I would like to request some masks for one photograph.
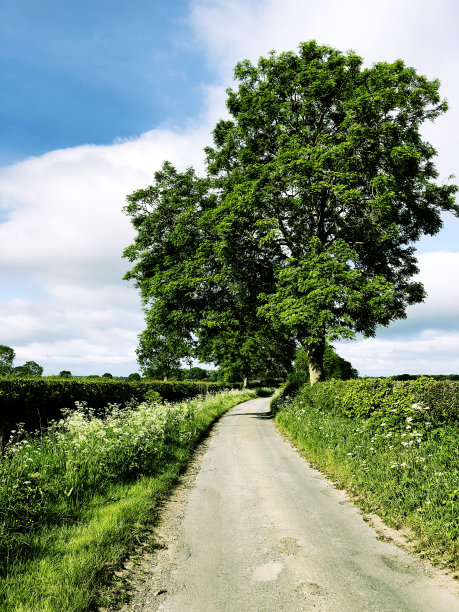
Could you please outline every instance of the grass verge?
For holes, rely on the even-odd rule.
[[[329,476],[340,486],[352,494],[358,504],[367,512],[375,512],[393,527],[400,528],[407,525],[417,537],[417,551],[442,566],[459,571],[459,471],[458,467],[459,429],[457,425],[447,424],[432,428],[427,420],[415,422],[409,415],[391,426],[390,420],[349,418],[326,410],[308,401],[308,393],[284,401],[277,407],[276,422],[279,428],[315,467]]]
[[[254,397],[253,391],[241,392],[229,392],[177,404],[162,405],[144,404],[126,409],[110,406],[105,419],[96,418],[84,407],[69,415],[66,421],[54,426],[42,439],[25,438],[11,445],[0,466],[0,481],[2,488],[0,511],[3,521],[0,542],[3,552],[0,585],[0,611],[81,611],[93,608],[96,604],[101,587],[112,575],[117,565],[134,545],[145,538],[160,501],[171,489],[179,473],[191,455],[195,446],[216,419],[233,406]],[[40,509],[32,507],[35,501]]]

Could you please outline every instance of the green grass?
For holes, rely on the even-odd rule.
[[[276,421],[281,431],[285,433],[311,463],[352,494],[363,509],[377,513],[389,524],[398,528],[408,526],[417,537],[417,549],[436,562],[454,569],[459,569],[459,449],[459,427],[452,424],[432,427],[427,412],[417,412],[417,419],[403,415],[396,419],[393,414],[386,419],[349,418],[315,406],[301,393],[296,397],[284,402],[276,416]]]
[[[113,571],[135,544],[148,538],[148,526],[154,519],[159,503],[172,487],[178,474],[192,454],[194,446],[217,418],[231,407],[254,396],[253,391],[229,392],[176,404],[143,404],[122,409],[116,406],[109,407],[104,419],[97,418],[83,405],[41,438],[25,438],[10,445],[0,467],[0,516],[2,523],[0,538],[0,611],[80,611],[90,609],[97,601],[101,588],[113,575]]]

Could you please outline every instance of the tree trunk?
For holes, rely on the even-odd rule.
[[[307,347],[307,351],[309,366],[310,385],[312,386],[317,382],[325,380],[323,362],[325,346],[325,342],[324,340],[313,345]]]
[[[248,384],[248,377],[246,376],[244,376],[243,381],[243,389],[246,389]]]

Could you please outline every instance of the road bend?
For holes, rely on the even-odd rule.
[[[148,609],[172,612],[266,612],[311,610],[329,612],[459,612],[459,599],[436,580],[433,571],[424,562],[393,544],[379,540],[377,532],[364,521],[362,515],[342,491],[337,490],[302,458],[276,431],[269,413],[269,399],[261,398],[243,403],[231,410],[220,422],[212,438],[189,496],[183,518],[174,542],[168,547],[170,570],[164,571],[160,596],[148,598]]]

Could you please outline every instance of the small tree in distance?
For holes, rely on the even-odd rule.
[[[27,361],[26,363],[20,366],[13,368],[12,375],[20,377],[41,377],[43,373],[43,367],[37,363],[33,361]]]
[[[15,357],[15,352],[12,348],[5,345],[0,345],[0,375],[7,375],[12,373],[13,368],[13,364]]]
[[[128,377],[128,381],[137,381],[141,380],[141,377],[139,373],[130,373]]]
[[[181,372],[183,380],[206,380],[208,377],[208,371],[200,367],[195,366],[190,368],[186,370],[185,369]]]

